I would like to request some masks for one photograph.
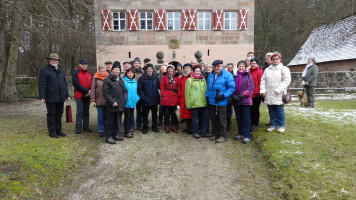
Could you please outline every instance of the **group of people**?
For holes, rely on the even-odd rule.
[[[87,60],[81,59],[77,70],[72,74],[72,83],[75,90],[75,96],[77,109],[76,116],[76,134],[80,134],[82,131],[93,132],[89,127],[89,108],[90,104],[96,107],[98,114],[97,121],[99,136],[104,137],[107,143],[114,144],[118,141],[133,137],[135,125],[145,135],[149,129],[149,123],[148,116],[151,111],[152,121],[151,129],[155,132],[161,132],[158,128],[164,122],[164,133],[178,132],[178,121],[176,113],[178,107],[180,111],[180,118],[186,122],[186,128],[182,131],[192,134],[194,138],[207,137],[220,143],[226,141],[226,131],[230,129],[232,112],[234,108],[238,126],[238,130],[235,139],[242,139],[242,143],[249,143],[251,139],[251,131],[258,129],[260,115],[259,108],[262,100],[268,105],[270,120],[270,126],[267,131],[275,131],[283,133],[285,129],[284,104],[281,97],[286,92],[291,80],[290,70],[281,63],[281,54],[277,52],[266,54],[266,63],[262,67],[250,51],[248,57],[238,62],[236,68],[232,62],[224,66],[222,60],[216,60],[210,64],[198,63],[195,59],[190,63],[172,65],[164,62],[157,73],[149,58],[144,59],[144,67],[141,66],[141,60],[137,57],[131,62],[123,62],[123,70],[119,61],[112,62],[108,61],[103,65],[98,65],[98,71],[93,75],[88,69]],[[70,99],[65,74],[59,67],[59,56],[52,52],[48,58],[48,65],[41,69],[39,77],[39,99],[47,105],[47,125],[50,137],[66,136],[61,129],[61,119],[63,112],[63,102]],[[124,115],[124,134],[119,133],[122,115]],[[136,121],[134,111],[136,108]]]

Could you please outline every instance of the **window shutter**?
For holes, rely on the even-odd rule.
[[[138,24],[137,26],[138,22],[137,23],[138,19],[138,10],[134,9],[132,10],[127,10],[128,27],[128,30],[135,31],[139,30],[138,29]]]
[[[101,21],[102,29],[105,31],[109,31],[111,30],[110,21],[110,10],[101,10]]]
[[[240,10],[239,15],[239,23],[240,21],[239,25],[240,23],[239,27],[239,30],[247,30],[247,15],[248,11],[246,10]]]
[[[166,16],[165,18],[166,12],[165,10],[155,10],[154,12],[155,28],[156,31],[162,31],[166,30],[165,26],[165,22]]]
[[[224,20],[223,17],[224,17],[223,13],[223,9],[219,10],[214,9],[213,12],[213,25],[214,23],[213,28],[213,30],[220,31],[223,29],[223,24]]]
[[[197,19],[196,18],[197,13],[195,9],[184,9],[182,10],[183,16],[183,30],[196,30]]]

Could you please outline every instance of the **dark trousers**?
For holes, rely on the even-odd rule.
[[[223,137],[226,138],[227,119],[227,115],[226,113],[227,107],[225,106],[221,106],[209,105],[211,119],[212,127],[212,132],[214,137],[215,135],[215,138]]]
[[[260,112],[259,110],[261,102],[261,98],[260,95],[256,95],[258,96],[252,98],[253,102],[253,104],[251,108],[251,125],[259,125]]]
[[[124,124],[125,134],[128,134],[133,126],[132,125],[132,118],[134,115],[134,108],[125,107],[124,110],[124,117],[125,115]]]
[[[209,132],[209,111],[207,107],[202,107],[200,108],[193,108],[191,109],[192,113],[192,128],[193,134],[197,134],[198,132],[198,121],[201,128],[201,135],[207,136]]]
[[[164,108],[164,120],[165,126],[175,125],[177,129],[178,119],[177,121],[177,116],[175,110],[176,112],[176,106],[163,106]]]
[[[142,125],[142,102],[140,99],[136,105],[136,125],[137,127],[141,127]]]
[[[233,107],[231,103],[228,103],[226,112],[227,114],[227,125],[228,127],[231,123],[231,120],[233,111]]]
[[[246,138],[251,138],[251,118],[250,114],[251,106],[247,105],[236,105],[234,106],[235,110],[235,115],[237,120],[238,130],[238,134],[243,136]]]
[[[144,109],[142,109],[143,113],[143,127],[144,129],[148,129],[149,128],[148,125],[148,116],[150,111],[151,111],[152,119],[152,128],[157,128],[157,105],[153,105],[155,106],[145,106],[141,107]]]
[[[47,124],[48,132],[53,134],[55,133],[59,133],[60,130],[61,132],[62,125],[61,121],[63,113],[64,105],[64,103],[62,102],[60,103],[46,103],[47,113]]]
[[[311,106],[314,107],[315,97],[315,86],[306,86],[305,89],[306,87],[307,102],[308,100],[307,105],[307,106]]]
[[[159,117],[158,117],[161,122],[163,119],[164,114],[164,110],[162,105],[159,105]]]
[[[76,104],[77,108],[76,115],[76,132],[80,132],[83,127],[83,131],[84,130],[89,128],[89,114],[90,98],[84,98],[80,99],[76,99]]]
[[[112,138],[120,134],[120,125],[121,121],[122,111],[117,112],[109,113],[108,113],[107,117],[106,126],[106,138]]]

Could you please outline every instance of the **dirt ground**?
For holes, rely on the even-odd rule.
[[[239,141],[233,140],[236,130],[236,122],[234,119],[232,129],[228,134],[228,139],[225,143],[217,144],[206,138],[196,139],[182,132],[165,134],[162,126],[159,127],[162,132],[158,133],[150,131],[145,135],[136,130],[133,138],[125,138],[125,140],[114,145],[105,144],[103,140],[98,148],[99,158],[93,165],[88,164],[71,176],[70,184],[63,187],[61,196],[65,199],[215,199],[276,199],[268,179],[268,169],[261,158],[253,143],[245,145]],[[0,104],[0,115],[21,115],[25,113],[29,115],[45,115],[45,106],[38,100],[27,100],[11,104],[11,112],[5,104]],[[91,107],[90,127],[96,131],[96,109]],[[75,102],[71,101],[73,116],[75,120]],[[73,129],[66,130],[69,138],[74,132],[74,122]],[[94,137],[98,137],[97,133],[90,133]],[[184,128],[184,123],[179,125]]]

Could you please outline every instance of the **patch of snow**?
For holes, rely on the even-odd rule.
[[[315,198],[319,197],[318,192],[316,192],[310,191],[311,197],[311,198]]]
[[[343,187],[341,190],[342,193],[348,193],[350,192],[346,191]]]
[[[348,94],[342,93],[338,93],[336,94],[316,94],[315,97],[316,100],[345,100],[356,99],[356,93]],[[298,105],[300,105],[299,100],[297,95],[292,95],[292,101],[296,101]]]
[[[302,142],[295,142],[294,140],[290,141],[288,140],[284,140],[280,143],[284,143],[282,144],[286,143],[293,144],[302,144]]]
[[[304,153],[297,150],[295,153],[298,154],[302,154]]]

